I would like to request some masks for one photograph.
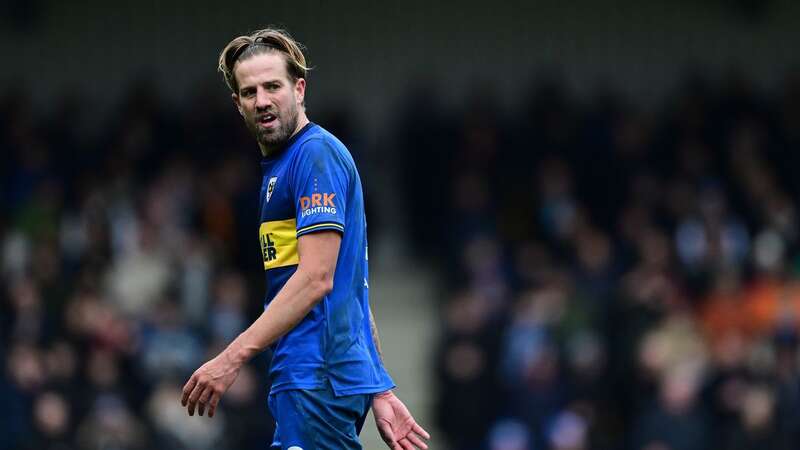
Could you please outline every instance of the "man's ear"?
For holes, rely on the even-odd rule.
[[[231,97],[239,113],[244,118],[244,114],[241,105],[239,101],[239,96],[235,93],[231,93]]]
[[[299,78],[295,83],[294,87],[295,91],[295,96],[299,104],[303,105],[305,92],[306,82],[304,78]]]

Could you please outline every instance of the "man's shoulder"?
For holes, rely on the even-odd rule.
[[[318,124],[314,124],[301,138],[298,143],[299,148],[318,147],[322,147],[330,149],[332,151],[342,151],[349,153],[347,147],[333,134]]]
[[[319,125],[315,125],[298,140],[296,150],[294,154],[295,159],[330,160],[334,160],[349,166],[354,164],[351,154],[345,145],[334,135]]]

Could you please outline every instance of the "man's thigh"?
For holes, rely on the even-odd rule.
[[[357,395],[336,397],[330,387],[318,390],[288,390],[269,395],[269,406],[277,423],[272,449],[291,450],[362,450],[358,436],[371,403],[372,395]]]

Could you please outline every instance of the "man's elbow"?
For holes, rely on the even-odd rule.
[[[310,271],[308,274],[309,287],[314,293],[314,297],[318,300],[330,293],[333,289],[333,273],[330,271],[324,271],[321,270],[317,271]]]
[[[333,289],[333,277],[331,276],[318,280],[318,288],[319,297],[321,298],[329,294]]]

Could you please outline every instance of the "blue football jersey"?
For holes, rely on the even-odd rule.
[[[274,344],[270,374],[273,380],[272,393],[290,389],[322,389],[328,381],[337,395],[346,395],[381,392],[392,388],[394,384],[382,364],[372,339],[369,320],[367,234],[361,181],[350,153],[336,137],[318,125],[310,123],[292,137],[278,154],[262,161],[263,178],[260,195],[260,217],[259,238],[266,278],[265,308],[296,270],[298,263],[297,241],[300,236],[322,230],[336,230],[342,237],[335,271],[332,291],[321,300],[299,324]]]

